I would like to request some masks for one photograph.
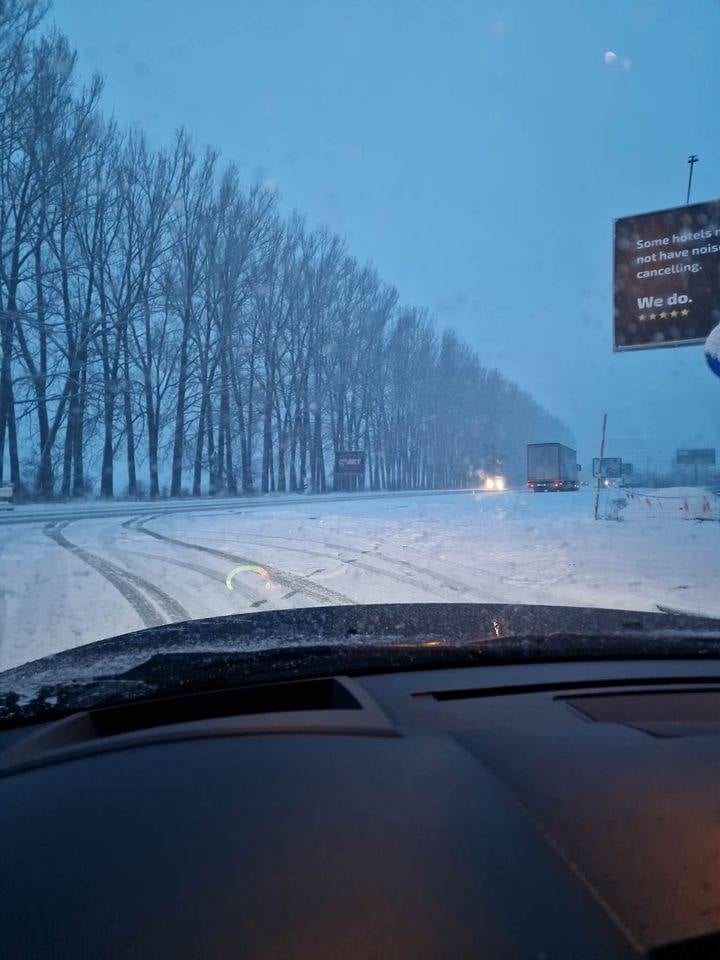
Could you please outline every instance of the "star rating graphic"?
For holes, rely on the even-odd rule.
[[[648,320],[652,321],[658,319],[677,318],[678,316],[687,317],[691,311],[684,307],[682,310],[663,311],[659,313],[652,313],[648,314],[642,313],[636,318],[641,322]]]

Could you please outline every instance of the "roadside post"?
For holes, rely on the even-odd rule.
[[[594,510],[594,519],[598,520],[601,476],[602,470],[597,471],[598,474],[596,478],[596,490]],[[603,416],[603,421],[599,460],[601,465],[603,463],[604,456],[607,420],[607,412]]]

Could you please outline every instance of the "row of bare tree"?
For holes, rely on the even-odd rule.
[[[515,385],[482,366],[476,354],[450,333],[438,338],[430,317],[422,310],[400,306],[395,290],[350,256],[342,240],[326,230],[310,230],[299,216],[281,217],[275,195],[262,187],[243,188],[233,166],[222,169],[213,150],[199,155],[183,131],[168,149],[151,149],[141,131],[121,132],[100,114],[100,78],[81,88],[77,79],[75,53],[61,34],[41,34],[45,0],[0,0],[0,478],[37,497],[81,495],[96,489],[101,495],[261,491],[325,490],[332,478],[335,451],[355,448],[366,452],[366,482],[375,489],[462,486],[490,454],[504,460],[510,473],[520,472],[525,441],[566,438],[564,428]]]

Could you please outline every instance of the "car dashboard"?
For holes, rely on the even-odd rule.
[[[0,733],[0,877],[0,951],[4,957],[368,958],[585,958],[718,956],[720,952],[720,663],[652,660],[520,664],[338,676],[184,695],[86,711]]]

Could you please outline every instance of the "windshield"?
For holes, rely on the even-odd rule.
[[[98,640],[168,623],[289,608],[380,603],[543,604],[720,617],[720,333],[720,136],[714,115],[719,76],[720,7],[713,0],[582,3],[451,0],[266,0],[262,3],[176,0],[5,0],[0,3],[0,671]]]

